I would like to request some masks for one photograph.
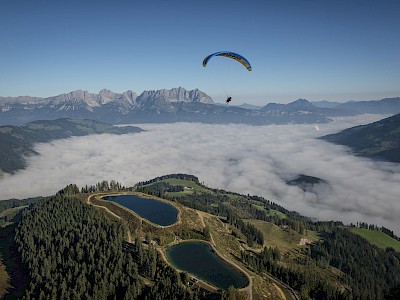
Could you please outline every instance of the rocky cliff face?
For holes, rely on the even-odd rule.
[[[22,107],[25,109],[34,109],[44,106],[48,106],[57,111],[62,110],[68,110],[80,108],[84,108],[93,112],[93,108],[98,108],[107,105],[121,106],[122,111],[129,109],[133,110],[139,102],[141,107],[151,105],[156,101],[177,102],[196,102],[212,104],[214,103],[211,97],[197,89],[189,91],[181,87],[168,90],[166,89],[149,91],[145,91],[139,96],[134,92],[129,90],[121,94],[105,89],[101,90],[97,95],[84,90],[78,90],[68,93],[46,98],[25,96],[17,97],[0,97],[0,107],[4,113],[14,107]]]
[[[137,99],[138,103],[144,103],[153,102],[157,100],[162,100],[170,102],[199,102],[209,104],[214,104],[212,98],[203,92],[197,89],[189,91],[181,87],[177,88],[174,88],[170,90],[165,89],[159,90],[148,91],[144,91]]]
[[[297,101],[287,105],[277,104],[267,106],[260,110],[240,108],[240,107],[215,105],[211,97],[198,89],[190,90],[179,88],[145,91],[138,96],[135,92],[129,90],[121,94],[105,89],[96,94],[81,90],[46,98],[30,97],[0,97],[0,124],[8,125],[12,124],[19,125],[35,120],[42,120],[60,118],[84,118],[114,123],[159,123],[178,122],[231,123],[241,123],[262,125],[267,124],[306,123],[322,123],[330,121],[324,115],[312,109],[312,105],[306,100]]]

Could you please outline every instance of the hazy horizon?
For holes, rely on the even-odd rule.
[[[0,50],[0,89],[5,96],[31,95],[46,97],[80,89],[99,91],[104,87],[117,92],[133,89],[138,91],[176,87],[177,82],[187,89],[199,88],[218,102],[224,102],[227,93],[239,102],[260,105],[268,101],[284,103],[301,97],[313,101],[326,99],[332,101],[377,99],[400,96],[400,38],[399,1],[253,1],[248,4],[238,0],[204,1],[107,1],[97,0],[77,1],[7,0],[0,3],[0,35],[2,43]],[[213,58],[205,68],[201,65],[205,56],[218,51],[231,51],[239,53],[248,59],[253,67],[251,72],[232,59],[220,57]]]
[[[400,164],[379,162],[351,155],[344,146],[335,145],[315,138],[326,134],[333,133],[352,126],[373,122],[387,116],[377,115],[361,115],[354,117],[341,117],[328,124],[294,125],[275,125],[257,126],[230,124],[220,125],[193,123],[151,124],[134,125],[147,130],[141,133],[122,135],[94,135],[57,140],[46,144],[36,144],[35,149],[40,155],[29,157],[27,168],[12,175],[4,173],[0,180],[1,199],[52,195],[68,184],[75,183],[80,187],[93,184],[103,180],[116,180],[127,186],[132,186],[137,182],[172,173],[188,173],[196,176],[209,187],[225,189],[243,194],[258,195],[277,203],[290,210],[294,210],[306,216],[326,220],[338,220],[347,223],[361,221],[387,227],[400,234],[400,226],[396,217],[400,214],[398,203],[398,183],[400,179]],[[294,186],[288,186],[285,181],[298,174],[305,174],[326,180],[330,186],[319,185],[311,192],[305,192]]]
[[[294,96],[291,98],[287,98],[279,100],[270,99],[263,102],[260,100],[255,103],[251,103],[255,101],[253,101],[233,94],[234,102],[230,105],[236,105],[247,104],[257,106],[263,106],[269,103],[277,103],[286,104],[295,101],[299,99],[305,99],[311,102],[316,102],[323,101],[343,103],[350,101],[372,101],[381,100],[387,98],[396,98],[400,97],[400,93],[399,95],[393,95],[384,97],[368,98],[368,99],[361,97],[351,98],[347,99],[343,98],[339,99],[328,99],[327,97],[315,98],[316,97],[307,98],[300,96]],[[12,96],[8,96],[0,95],[0,97],[14,97],[12,98],[31,96],[29,97],[46,98],[53,97],[69,93],[74,91],[81,90],[86,91],[92,94],[99,94],[103,90],[109,90],[114,93],[121,94],[129,90],[139,95],[146,90],[140,91],[133,89],[129,89],[121,91],[115,91],[105,87],[97,91],[92,91],[85,89],[81,88],[76,90],[67,91],[57,94],[45,96],[35,95],[31,94]],[[226,104],[225,100],[228,94],[222,95],[217,95],[216,99],[208,94],[206,91],[200,90],[210,96],[216,104]],[[178,85],[179,86],[168,88],[150,89],[150,91],[156,90],[160,90],[165,89],[170,90],[170,89],[182,87],[187,90],[192,90],[185,87]],[[192,89],[197,89],[196,87]]]

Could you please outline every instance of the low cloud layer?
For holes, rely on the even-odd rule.
[[[399,199],[400,165],[373,161],[363,158],[352,156],[345,147],[315,139],[316,137],[335,132],[350,127],[375,121],[384,116],[364,115],[350,118],[337,118],[331,124],[312,125],[271,125],[267,126],[227,125],[212,125],[185,123],[164,124],[160,125],[150,124],[140,125],[146,131],[141,133],[117,136],[105,134],[71,138],[46,144],[38,144],[35,149],[40,155],[28,158],[28,168],[13,175],[4,174],[0,181],[0,199],[21,198],[42,195],[51,195],[71,182],[81,186],[93,184],[99,181],[114,179],[129,187],[140,181],[171,173],[186,173],[195,175],[208,186],[220,188],[245,194],[259,195],[275,202],[290,210],[295,210],[304,215],[324,220],[340,220],[346,223],[362,221],[388,227],[400,235],[400,206]],[[329,186],[322,185],[315,188],[314,193],[304,191],[297,187],[288,185],[284,182],[298,174],[304,174],[321,178],[328,182]]]

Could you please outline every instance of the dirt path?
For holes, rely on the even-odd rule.
[[[218,289],[204,281],[198,278],[192,274],[190,274],[190,277],[194,278],[197,282],[194,284],[196,284],[199,282],[201,282],[204,287],[210,291],[213,292],[217,293],[218,291]],[[164,247],[157,247],[157,249],[160,254],[165,262],[170,266],[175,269],[177,268],[173,265],[171,263],[167,258]],[[191,240],[189,240],[184,241],[187,242]],[[193,240],[196,241],[198,240]]]
[[[96,205],[90,202],[92,196],[96,196],[101,195],[103,194],[92,194],[94,195],[90,195],[87,199],[87,203],[90,205],[104,209],[106,212],[119,219],[121,219],[121,217],[114,213],[106,207],[100,205]],[[127,228],[126,227],[127,233],[127,242],[129,243],[133,243],[133,241],[131,233],[129,229]]]
[[[230,258],[225,256],[224,256],[217,251],[215,240],[214,240],[212,232],[210,232],[211,245],[216,254],[222,259],[229,264],[233,266],[239,270],[244,274],[245,274],[249,281],[249,283],[247,287],[240,289],[240,291],[243,291],[247,293],[248,297],[249,300],[253,300],[252,290],[253,286],[252,277],[240,266]],[[205,216],[206,218],[207,213],[199,211],[197,211],[197,212],[204,228],[206,225],[204,219]]]
[[[121,217],[114,213],[106,207],[100,205],[96,205],[90,202],[91,197],[94,196],[98,196],[98,194],[92,194],[94,195],[90,195],[87,199],[87,203],[93,206],[98,207],[103,209],[113,216],[119,219],[121,219]]]
[[[239,265],[233,260],[229,257],[223,256],[217,251],[215,240],[211,231],[210,236],[210,244],[213,249],[217,255],[227,263],[233,266],[239,270],[248,277],[249,283],[245,288],[240,289],[240,291],[245,292],[248,296],[248,300],[253,300],[253,296],[252,292],[253,286],[253,281],[251,276]],[[292,290],[284,284],[280,282],[273,277],[269,275],[268,276],[273,282],[274,286],[284,300],[288,299],[281,287],[281,286],[285,288],[290,295],[289,299],[299,299],[296,294],[294,294]],[[102,193],[90,195],[87,199],[87,203],[96,207],[100,207],[116,218],[121,219],[121,217],[111,211],[107,208],[100,205],[96,205],[91,202],[92,197],[97,196],[103,196],[108,194]],[[206,225],[205,218],[208,218],[208,213],[197,211],[200,220],[203,227],[203,229]],[[163,258],[166,263],[170,264],[167,258],[164,249],[166,247],[157,247],[157,249]],[[132,237],[130,232],[128,229],[127,234],[127,242],[132,243]],[[207,285],[210,290],[216,290],[214,287],[208,284],[201,280],[206,285]],[[174,242],[167,246],[177,243],[176,239]],[[172,225],[175,225],[181,221],[179,217],[178,222]],[[195,276],[191,276],[199,280]],[[228,229],[224,226],[225,230]]]
[[[274,277],[268,273],[265,273],[266,276],[273,281],[273,284],[281,295],[283,299],[288,299],[300,300],[300,298],[294,291],[291,287],[282,282],[278,280]],[[286,293],[282,290],[282,286],[285,289]]]
[[[285,295],[279,286],[278,286],[274,283],[273,282],[273,286],[277,289],[283,300],[286,300],[287,299]]]
[[[197,215],[198,214],[200,219],[202,223],[202,226],[205,227],[205,223],[203,217],[204,217],[204,213],[203,215],[200,211],[197,211]]]

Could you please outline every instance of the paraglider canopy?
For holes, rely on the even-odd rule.
[[[215,56],[222,56],[230,58],[235,60],[242,64],[243,66],[247,68],[248,71],[252,71],[252,68],[249,62],[246,58],[239,54],[233,52],[225,51],[221,51],[208,55],[203,61],[203,67],[206,67],[209,60]]]

